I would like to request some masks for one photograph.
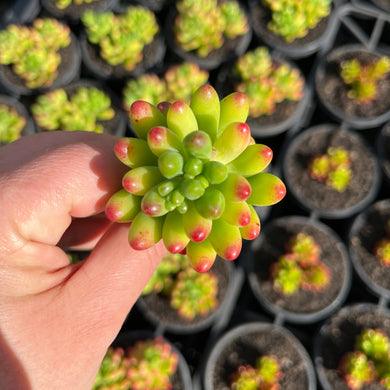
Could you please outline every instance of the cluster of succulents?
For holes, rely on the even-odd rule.
[[[112,119],[116,113],[111,105],[111,99],[105,92],[95,87],[80,87],[69,97],[65,90],[61,88],[54,90],[38,96],[31,108],[34,120],[43,130],[61,130],[70,131],[79,130],[102,133],[104,129],[102,122]]]
[[[268,115],[274,112],[277,104],[285,100],[299,101],[303,95],[304,83],[304,79],[297,68],[293,68],[287,63],[277,64],[271,57],[266,47],[259,47],[239,57],[233,69],[233,73],[240,81],[235,87],[236,90],[247,95],[249,100],[249,113],[251,117],[255,118],[261,115]]]
[[[271,20],[268,25],[269,30],[282,37],[287,42],[291,42],[296,39],[305,37],[311,29],[315,28],[319,22],[330,14],[332,0],[262,0],[263,4],[270,9],[272,16]]]
[[[122,189],[112,195],[106,206],[106,217],[115,222],[131,222],[128,238],[131,247],[137,250],[147,249],[162,239],[167,250],[174,254],[185,250],[189,261],[196,271],[205,272],[210,269],[217,255],[224,259],[235,260],[242,250],[242,239],[254,239],[260,233],[260,220],[254,206],[263,206],[278,203],[285,195],[286,189],[284,184],[277,176],[263,171],[269,164],[272,158],[272,150],[266,145],[256,144],[246,123],[249,109],[248,99],[243,93],[235,92],[220,100],[213,86],[206,84],[193,93],[189,105],[179,100],[172,103],[162,102],[156,106],[144,101],[137,101],[132,104],[129,114],[132,127],[137,136],[120,139],[115,146],[115,153],[119,160],[131,169],[123,176]]]
[[[178,357],[177,353],[173,351],[171,345],[161,337],[157,337],[153,339],[140,340],[126,350],[120,347],[110,347],[107,352],[102,362],[92,390],[112,390],[119,389],[146,390],[168,390],[172,388],[171,378],[175,374],[178,364]]]
[[[382,56],[372,63],[368,63],[366,64],[360,63],[358,59],[354,58],[344,61],[340,65],[340,75],[343,80],[349,87],[348,97],[360,104],[368,104],[377,98],[378,82],[386,77],[390,70],[390,58],[386,56]]]
[[[281,369],[280,362],[278,358],[272,355],[263,355],[256,360],[254,368],[252,365],[241,365],[238,369],[232,376],[230,386],[231,390],[251,389],[256,390],[279,390],[281,387],[279,381],[283,378],[283,373]]]
[[[70,45],[71,41],[70,31],[69,27],[52,18],[39,18],[34,20],[32,26],[11,24],[5,29],[0,32],[0,64],[11,66],[14,73],[20,77],[28,88],[36,88],[44,86],[51,86],[58,74],[58,68],[61,62],[61,57],[59,50]]]
[[[390,265],[390,219],[389,219],[386,224],[385,229],[386,235],[377,242],[374,247],[374,253],[375,255],[383,266],[389,267]]]
[[[184,62],[179,64],[173,65],[160,77],[153,73],[146,73],[136,78],[128,80],[123,91],[123,105],[125,110],[129,111],[132,103],[138,100],[143,100],[155,105],[163,101],[172,102],[176,100],[181,100],[188,103],[194,91],[208,81],[209,76],[209,72],[200,68],[198,64],[189,62]]]
[[[56,8],[60,9],[64,9],[68,7],[73,4],[78,5],[84,4],[84,3],[88,4],[99,0],[50,0],[53,1],[55,4]]]
[[[199,57],[205,57],[213,50],[220,48],[226,39],[232,39],[246,34],[249,30],[248,20],[245,13],[241,8],[238,1],[198,0],[199,1],[187,0],[181,0],[176,3],[178,13],[175,19],[173,29],[176,42],[184,51],[195,51]]]
[[[340,374],[347,384],[350,389],[355,390],[361,389],[363,386],[376,381],[385,389],[390,389],[390,338],[381,329],[365,328],[361,332],[356,338],[353,352],[352,350],[343,355],[339,363],[338,369]]]
[[[26,118],[20,115],[14,108],[9,106],[5,104],[0,104],[0,145],[10,143],[20,138],[22,130],[25,126],[26,122]]]
[[[286,246],[286,253],[280,256],[276,262],[271,265],[270,272],[274,289],[283,295],[288,296],[293,294],[300,290],[320,291],[326,287],[329,283],[331,278],[330,270],[325,264],[320,261],[320,248],[313,238],[313,237],[303,232],[299,233],[291,237]]]
[[[143,296],[154,292],[160,294],[165,295],[169,301],[172,308],[176,310],[179,316],[189,321],[193,320],[196,316],[205,316],[217,308],[218,304],[217,293],[218,295],[218,279],[215,274],[211,271],[204,273],[198,273],[192,268],[187,260],[185,255],[168,253],[162,260],[147,285],[143,291]]]
[[[310,176],[313,179],[325,183],[328,187],[340,192],[345,191],[351,181],[352,175],[350,153],[345,148],[341,147],[328,147],[325,154],[315,156],[309,161],[308,168]]]
[[[159,27],[154,12],[141,6],[129,6],[123,13],[119,14],[110,11],[102,12],[86,11],[83,15],[81,19],[86,31],[89,42],[99,46],[101,58],[105,60],[108,64],[115,66],[120,65],[129,71],[133,70],[138,63],[142,60],[144,47],[152,42],[159,31]]]

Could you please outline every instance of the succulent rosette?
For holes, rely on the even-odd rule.
[[[118,222],[131,222],[128,236],[131,247],[137,250],[147,249],[162,239],[169,253],[186,253],[193,268],[199,272],[205,272],[211,268],[217,255],[226,260],[234,260],[239,256],[242,246],[242,239],[251,240],[257,237],[260,231],[260,220],[254,206],[265,206],[277,203],[284,197],[286,190],[284,183],[276,176],[264,171],[273,158],[272,150],[266,145],[256,144],[246,123],[249,109],[248,99],[244,93],[235,92],[220,100],[214,88],[207,83],[195,91],[189,104],[179,100],[172,103],[162,102],[156,106],[144,101],[137,101],[132,104],[129,113],[131,125],[138,138],[130,137],[119,140],[115,146],[115,155],[131,169],[123,176],[122,188],[111,197],[106,206],[106,215],[110,220]]]

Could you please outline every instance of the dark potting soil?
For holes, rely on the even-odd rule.
[[[209,317],[215,313],[213,311],[206,316],[196,316],[193,320],[189,321],[179,316],[176,310],[170,306],[168,296],[161,294],[152,293],[141,297],[144,303],[146,309],[152,317],[156,318],[164,324],[181,325],[184,327],[188,327],[195,326],[204,321]],[[229,281],[229,268],[226,260],[219,258],[217,258],[210,271],[214,273],[218,278],[218,288],[217,299],[220,304],[223,300],[227,292]]]
[[[299,143],[292,141],[286,153],[286,159],[284,163],[285,172],[284,173],[293,189],[296,197],[302,201],[315,207],[327,210],[344,210],[354,206],[363,200],[372,189],[375,183],[376,163],[375,159],[360,137],[350,131],[344,130],[333,125],[321,125],[306,132],[305,135],[300,137]],[[350,152],[352,176],[347,188],[342,192],[333,189],[318,181],[311,178],[307,168],[309,161],[314,156],[324,154],[329,146],[339,146],[343,147]]]
[[[340,241],[326,232],[314,223],[305,223],[296,219],[290,218],[272,222],[262,233],[263,235],[261,243],[254,253],[254,271],[258,278],[258,285],[262,296],[268,301],[277,306],[290,312],[303,313],[309,313],[318,311],[327,307],[332,303],[340,292],[346,277],[345,264],[347,260],[345,257],[346,253]],[[312,236],[321,249],[320,256],[320,261],[329,268],[331,275],[330,283],[321,291],[309,291],[301,289],[294,294],[288,296],[284,296],[274,290],[272,280],[270,274],[270,266],[279,259],[278,258],[286,253],[286,245],[290,238],[300,232],[303,232]]]
[[[360,263],[368,277],[376,284],[386,289],[390,290],[390,267],[382,265],[374,254],[374,250],[377,242],[383,238],[388,236],[385,231],[385,227],[390,217],[390,203],[383,204],[382,201],[371,206],[366,212],[360,226],[350,238],[349,244],[354,254],[354,258]]]
[[[345,353],[353,350],[356,337],[364,328],[380,328],[390,337],[390,318],[384,314],[379,310],[369,310],[363,311],[358,307],[352,307],[346,315],[344,309],[338,314],[333,317],[327,327],[327,332],[324,333],[322,338],[319,343],[319,350],[323,361],[324,371],[332,390],[350,390],[339,374],[337,368],[341,357]],[[377,381],[364,386],[360,390],[384,390]]]
[[[324,68],[319,71],[316,78],[316,91],[322,101],[326,102],[344,112],[348,117],[358,117],[367,118],[379,116],[390,110],[390,73],[382,80],[377,83],[377,96],[372,102],[364,104],[358,104],[352,99],[348,97],[349,86],[345,84],[340,75],[340,64],[345,61],[355,58],[363,65],[369,64],[378,59],[379,55],[363,50],[345,50],[341,49],[330,52],[326,60]]]
[[[297,351],[297,342],[286,334],[274,329],[268,331],[248,332],[237,337],[221,351],[215,365],[215,369],[213,373],[213,378],[214,390],[230,390],[229,383],[231,379],[231,375],[237,370],[240,365],[245,365],[249,364],[255,366],[256,359],[264,355],[273,355],[277,357],[281,364],[281,369],[284,375],[280,382],[281,389],[286,390],[308,390],[308,378],[305,364],[301,356]]]

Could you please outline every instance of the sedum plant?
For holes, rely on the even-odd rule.
[[[309,162],[308,167],[309,173],[312,179],[325,183],[328,187],[340,192],[344,192],[350,182],[352,176],[352,172],[350,167],[351,163],[350,153],[344,147],[328,147],[325,154],[313,157]]]
[[[263,355],[256,360],[255,367],[248,365],[241,365],[238,369],[232,376],[230,386],[230,390],[279,390],[281,387],[279,382],[283,376],[283,375],[278,358],[272,355]]]
[[[181,0],[176,3],[178,14],[175,19],[173,29],[176,43],[185,51],[195,51],[199,57],[206,57],[212,50],[220,48],[223,45],[225,38],[232,39],[245,34],[249,31],[249,25],[246,15],[240,7],[238,1],[198,0]]]
[[[12,107],[5,104],[0,104],[0,145],[10,143],[20,138],[22,131],[25,126],[26,122],[26,118],[20,115],[17,110]]]
[[[41,18],[35,19],[31,27],[13,24],[8,25],[6,29],[0,32],[0,64],[11,66],[14,73],[20,77],[28,88],[46,87],[51,85],[58,74],[58,68],[61,62],[61,56],[58,51],[71,43],[70,28],[53,18]]]
[[[59,10],[60,8],[61,10],[66,8],[73,4],[78,5],[84,4],[88,4],[99,0],[51,0]]]
[[[169,301],[172,308],[176,310],[179,316],[186,320],[191,321],[197,316],[205,316],[217,308],[218,304],[217,293],[218,295],[218,279],[211,271],[204,273],[198,273],[192,268],[187,260],[185,255],[168,253],[162,260],[147,285],[143,291],[143,296],[152,292],[165,295]]]
[[[386,224],[385,228],[386,234],[386,236],[382,238],[375,244],[374,249],[374,254],[378,259],[383,266],[389,267],[390,265],[390,219],[389,219]]]
[[[111,106],[111,99],[105,92],[95,87],[79,87],[72,96],[68,96],[65,90],[60,88],[42,95],[38,96],[35,102],[31,107],[32,114],[34,119],[39,126],[45,130],[61,130],[70,131],[79,130],[103,133],[104,129],[102,122],[112,119],[115,114],[114,110]]]
[[[285,100],[299,101],[303,96],[304,80],[297,69],[293,69],[286,63],[278,65],[272,60],[266,47],[259,47],[254,50],[246,53],[239,57],[232,71],[240,81],[236,86],[236,90],[247,95],[249,100],[249,112],[251,117],[255,118],[261,115],[268,115],[274,112],[277,104]]]
[[[160,79],[155,73],[147,73],[142,75],[137,78],[128,81],[123,91],[123,105],[125,110],[129,111],[132,103],[138,100],[143,100],[156,105],[162,101],[172,102],[176,100],[181,100],[188,104],[194,91],[207,82],[209,76],[209,72],[201,69],[196,63],[184,62],[183,63],[171,66]]]
[[[342,62],[340,66],[340,74],[345,84],[349,85],[348,97],[360,104],[368,104],[377,98],[377,92],[378,82],[386,77],[390,70],[390,58],[386,56],[382,56],[376,61],[371,64],[362,64],[355,58],[348,60]]]
[[[313,238],[313,237],[303,232],[300,232],[290,238],[286,246],[287,252],[278,258],[278,261],[272,264],[270,271],[274,289],[283,295],[287,296],[292,295],[300,289],[314,291],[321,291],[329,284],[331,276],[328,267],[320,261],[320,248]]]
[[[91,43],[99,46],[100,50],[100,56],[109,64],[114,66],[121,65],[130,72],[143,58],[143,50],[146,45],[151,43],[159,31],[159,27],[154,13],[150,10],[141,6],[129,6],[123,14],[115,14],[109,11],[105,12],[100,12],[86,11],[83,15],[81,19],[85,27],[88,39]]]
[[[366,328],[357,336],[355,341],[354,350],[344,354],[340,360],[338,369],[340,374],[347,384],[350,389],[355,390],[361,389],[363,386],[376,381],[385,389],[390,389],[390,338],[380,329]]]
[[[172,350],[171,345],[161,337],[157,337],[153,339],[139,340],[131,347],[125,350],[120,347],[110,347],[107,352],[102,362],[92,390],[113,390],[117,389],[148,390],[168,390],[172,388],[171,377],[175,374],[178,364],[178,355]]]
[[[106,215],[111,221],[124,222],[132,221],[128,236],[131,247],[137,250],[147,249],[162,239],[169,253],[180,253],[185,250],[189,261],[196,270],[202,272],[209,270],[215,260],[217,254],[224,259],[233,260],[239,256],[242,246],[242,239],[254,239],[260,232],[260,220],[253,206],[275,204],[285,196],[285,185],[278,177],[263,171],[272,160],[272,150],[265,145],[256,144],[250,133],[250,128],[245,122],[249,109],[247,96],[239,92],[233,93],[220,100],[214,88],[206,84],[198,89],[193,95],[189,105],[181,101],[171,103],[163,102],[156,106],[144,101],[137,101],[132,104],[129,115],[133,129],[139,138],[132,137],[120,139],[115,146],[116,156],[131,169],[123,177],[121,190],[112,195],[106,206]]]
[[[283,38],[287,42],[291,42],[296,39],[304,37],[308,34],[309,30],[315,28],[322,19],[330,14],[332,0],[259,0],[268,8],[269,8],[272,14],[271,20],[268,25],[269,30]]]

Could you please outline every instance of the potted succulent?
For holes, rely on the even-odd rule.
[[[332,50],[320,61],[315,73],[317,95],[322,106],[335,118],[348,124],[357,129],[363,129],[380,126],[390,119],[390,105],[387,100],[390,93],[390,58],[358,44],[350,45],[343,45]]]
[[[119,0],[42,0],[42,5],[49,14],[58,19],[67,19],[70,23],[74,23],[79,22],[82,15],[88,10],[92,10],[96,12],[112,10],[117,4]]]
[[[144,332],[134,331],[126,333],[120,334],[108,350],[102,362],[92,390],[106,390],[115,388],[145,390],[192,390],[189,368],[184,358],[177,348],[165,338]]]
[[[209,355],[205,357],[205,368],[203,374],[203,385],[205,390],[240,389],[242,388],[312,390],[316,389],[316,381],[313,367],[309,355],[298,339],[289,331],[279,325],[256,321],[239,325],[227,331],[214,344]],[[253,387],[238,387],[238,384],[251,386]]]
[[[367,209],[356,216],[350,228],[348,236],[348,243],[351,261],[358,275],[370,292],[371,292],[385,301],[390,298],[390,285],[388,281],[390,273],[389,265],[390,233],[390,204],[388,199],[383,199],[375,202]]]
[[[282,168],[289,192],[295,201],[306,210],[320,217],[340,219],[349,217],[357,213],[370,203],[377,195],[381,181],[381,173],[377,159],[366,141],[355,132],[346,129],[334,124],[324,123],[305,130],[293,137],[287,146],[282,163]],[[328,154],[335,154],[335,162]]]
[[[185,249],[190,262],[197,271],[206,272],[211,268],[217,256],[229,260],[235,260],[241,252],[243,239],[251,240],[260,233],[260,220],[253,206],[264,206],[278,203],[285,196],[285,186],[277,176],[263,171],[272,159],[272,152],[269,147],[255,143],[245,122],[249,109],[248,98],[242,93],[233,93],[220,100],[214,88],[206,84],[194,92],[189,105],[181,101],[155,106],[144,101],[136,101],[131,105],[130,118],[133,129],[139,138],[128,137],[117,142],[115,152],[120,161],[131,168],[122,181],[123,188],[112,195],[106,206],[106,217],[115,222],[132,222],[129,231],[129,243],[134,249],[141,250],[152,246],[162,238],[169,253],[180,253]]]
[[[386,184],[390,184],[390,126],[390,122],[386,122],[382,127],[377,134],[375,148],[376,149],[379,161]]]
[[[292,216],[286,216],[274,219],[266,224],[260,236],[252,242],[252,248],[246,264],[250,286],[258,302],[280,322],[284,320],[297,323],[310,323],[318,321],[324,318],[341,306],[348,294],[352,275],[347,252],[344,244],[334,231],[324,224],[306,217]]]
[[[0,32],[0,85],[8,94],[16,96],[30,94],[35,91],[58,87],[70,82],[78,76],[81,59],[77,40],[71,32],[68,26],[52,18],[40,18],[35,20],[31,26],[10,24]]]
[[[126,111],[129,111],[133,102],[137,100],[143,100],[156,105],[163,101],[172,102],[176,100],[181,100],[188,103],[193,92],[208,81],[209,76],[209,72],[200,68],[197,63],[183,62],[170,66],[161,77],[154,73],[146,73],[136,78],[128,80],[123,90],[123,100],[122,105]]]
[[[34,124],[25,106],[16,99],[6,95],[0,95],[0,145],[4,145],[16,140],[22,136],[34,133]]]
[[[250,0],[249,4],[250,8],[251,24],[254,32],[259,39],[290,58],[301,58],[306,57],[320,50],[327,38],[331,27],[330,18],[332,10],[332,0],[320,0],[315,2],[308,0]]]
[[[275,54],[271,56],[268,49],[264,46],[259,46],[241,55],[232,65],[228,65],[220,72],[218,82],[219,88],[224,94],[237,91],[247,94],[249,101],[249,112],[248,123],[254,136],[259,137],[275,136],[303,121],[302,116],[304,109],[308,106],[307,97],[305,93],[305,79],[297,66]]]
[[[245,11],[237,0],[224,1],[214,0],[203,0],[196,2],[189,0],[180,0],[172,7],[165,23],[167,43],[177,56],[183,60],[198,63],[202,68],[211,70],[219,66],[222,62],[233,58],[237,55],[244,53],[249,45],[251,38],[251,31]]]
[[[152,11],[141,6],[129,6],[119,13],[110,11],[100,12],[88,11],[84,13],[81,19],[85,32],[80,38],[84,62],[89,72],[94,76],[106,79],[119,79],[130,76],[138,75],[157,65],[165,53],[165,46],[159,33],[160,29],[155,15]]]
[[[126,122],[124,114],[120,109],[116,107],[113,101],[112,96],[107,90],[92,80],[82,79],[63,88],[59,88],[38,96],[30,108],[39,131],[48,131],[57,130],[72,131],[77,130],[90,131],[98,133],[108,133],[123,136],[126,129]]]
[[[389,325],[389,313],[387,309],[379,307],[373,304],[355,304],[345,307],[328,319],[321,327],[315,336],[314,345],[314,359],[320,385],[324,390],[339,389],[379,389],[388,388],[388,351],[390,330]]]

